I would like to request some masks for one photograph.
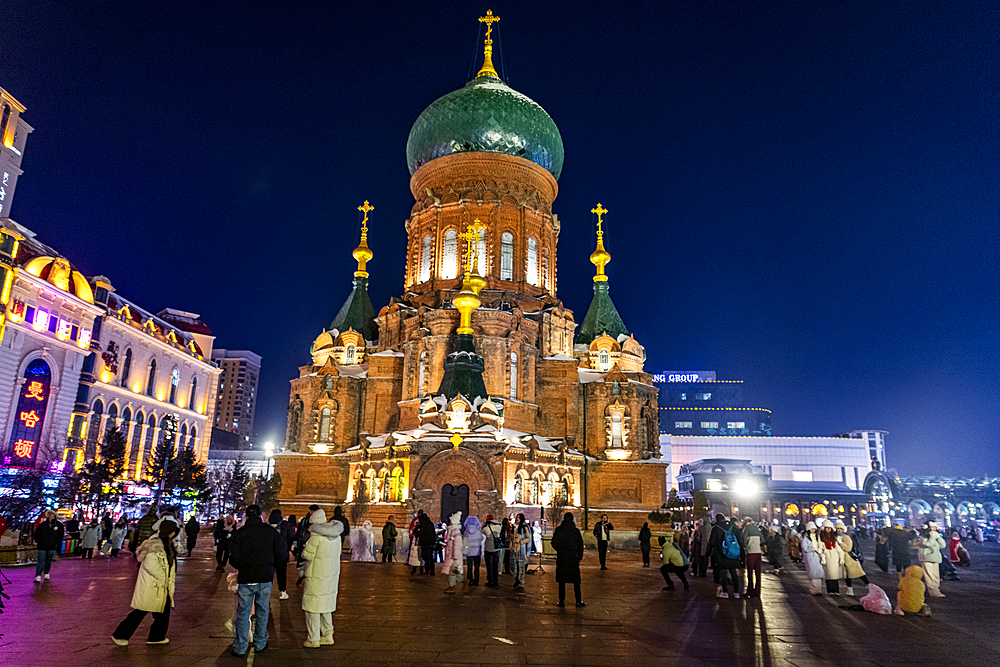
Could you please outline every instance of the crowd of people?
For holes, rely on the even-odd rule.
[[[523,591],[531,556],[542,553],[542,525],[528,522],[524,513],[498,520],[489,513],[482,519],[457,512],[439,524],[421,509],[413,514],[404,534],[409,540],[399,547],[401,532],[390,515],[382,528],[379,547],[370,520],[353,529],[339,506],[328,520],[324,510],[313,504],[301,519],[272,510],[265,524],[259,505],[249,505],[240,521],[232,514],[218,517],[211,527],[218,572],[234,568],[229,577],[235,597],[235,616],[225,624],[233,633],[233,655],[245,655],[251,642],[258,653],[268,647],[267,623],[273,580],[277,580],[280,601],[288,598],[287,569],[295,561],[307,631],[304,647],[315,648],[334,643],[332,614],[336,609],[344,539],[349,539],[352,561],[392,563],[403,549],[411,575],[436,576],[438,563],[448,580],[444,593],[453,595],[460,586],[479,586],[481,565],[485,570],[485,587],[500,587],[500,574],[510,574],[514,591]],[[842,521],[807,522],[794,528],[771,526],[748,519],[740,521],[718,514],[713,522],[700,520],[672,531],[672,538],[658,537],[660,569],[665,591],[675,591],[674,576],[686,591],[690,586],[687,576],[707,577],[710,567],[718,598],[760,597],[764,558],[775,575],[781,575],[784,557],[803,566],[810,594],[867,598],[874,587],[867,576],[860,543],[875,538],[875,564],[885,573],[893,566],[899,574],[895,614],[930,614],[924,597],[942,597],[941,580],[958,579],[955,566],[969,566],[970,558],[962,539],[977,539],[977,533],[953,529],[946,540],[932,520],[917,531],[897,526],[877,530],[849,529]],[[138,520],[71,517],[64,526],[50,509],[32,527],[38,554],[35,582],[49,581],[53,562],[59,554],[92,560],[96,554],[116,558],[127,541],[139,567],[131,601],[132,610],[112,633],[113,642],[124,647],[149,612],[154,617],[146,643],[165,644],[174,600],[177,560],[193,554],[202,527],[193,516],[185,523],[177,508],[151,506]],[[560,606],[565,606],[566,584],[573,584],[576,605],[582,607],[580,567],[585,544],[571,512],[552,533]],[[604,514],[593,528],[601,570],[608,569],[607,556],[614,527]],[[643,567],[650,567],[653,534],[647,522],[637,534]],[[914,547],[919,565],[911,563]]]

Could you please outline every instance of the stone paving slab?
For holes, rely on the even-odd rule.
[[[525,593],[513,592],[509,575],[501,578],[501,590],[467,586],[454,596],[443,595],[446,577],[412,576],[405,564],[343,563],[338,612],[334,615],[336,645],[319,649],[304,649],[305,625],[300,606],[302,588],[294,586],[294,569],[290,568],[290,600],[278,601],[276,588],[271,603],[269,650],[241,661],[229,655],[231,638],[222,624],[234,614],[235,598],[216,569],[208,539],[201,542],[193,558],[179,562],[176,599],[167,646],[146,646],[147,618],[128,647],[116,647],[109,635],[127,611],[137,567],[127,553],[116,559],[63,559],[54,564],[52,581],[35,584],[33,567],[4,570],[11,581],[4,589],[12,597],[0,619],[0,665],[23,667],[66,665],[125,667],[201,667],[245,664],[291,667],[354,665],[404,667],[408,665],[598,665],[603,667],[722,666],[810,667],[817,665],[899,666],[904,663],[979,666],[1000,664],[1000,600],[996,594],[1000,568],[999,545],[969,545],[975,567],[961,572],[963,582],[944,582],[945,599],[931,600],[932,618],[902,618],[841,609],[857,599],[809,596],[801,566],[791,565],[781,577],[765,575],[761,600],[719,600],[710,579],[693,579],[691,591],[662,592],[658,570],[641,568],[638,554],[612,552],[608,571],[599,571],[594,554],[588,552],[583,565],[585,609],[558,608],[553,566],[545,573],[527,576]],[[876,571],[868,574],[894,598],[897,576]]]

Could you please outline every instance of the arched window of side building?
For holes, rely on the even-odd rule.
[[[610,368],[610,354],[608,350],[602,349],[599,353],[599,357],[598,362],[600,371],[608,371]]]
[[[547,289],[550,287],[549,266],[549,252],[547,247],[543,251],[541,281],[542,286]]]
[[[421,255],[421,259],[419,279],[421,283],[430,280],[431,259],[432,239],[432,235],[426,235],[423,239]]]
[[[155,359],[152,359],[149,364],[145,394],[150,397],[154,397],[156,372],[156,363]]]
[[[500,278],[500,279],[509,281],[513,280],[513,234],[510,232],[504,232],[501,236]]]
[[[425,349],[420,354],[419,358],[417,395],[421,397],[424,395],[425,391],[426,369],[427,361],[427,353]]]
[[[321,416],[319,428],[318,441],[321,442],[329,442],[329,433],[331,417],[331,411],[329,407],[324,407],[321,412]]]
[[[612,414],[611,421],[611,448],[621,448],[623,443],[622,438],[622,417],[620,413],[616,412]]]
[[[177,368],[173,368],[171,375],[171,383],[169,397],[169,402],[172,404],[176,404],[177,394],[177,390],[179,382],[179,372]]]
[[[101,434],[100,429],[104,406],[102,400],[98,400],[93,403],[91,414],[86,443],[88,450],[99,442]]]
[[[526,279],[529,284],[536,286],[539,284],[538,277],[538,253],[537,242],[535,238],[531,237],[528,241],[527,252],[527,275]]]
[[[452,279],[458,277],[458,255],[457,232],[455,229],[449,229],[445,234],[442,255],[441,274],[443,279]]]
[[[356,346],[353,344],[348,344],[345,349],[345,363],[349,365],[356,363]]]
[[[196,410],[197,384],[197,376],[192,376],[188,405],[188,409],[192,411]]]
[[[518,373],[518,358],[516,353],[511,353],[510,358],[510,397],[513,401],[517,399]]]

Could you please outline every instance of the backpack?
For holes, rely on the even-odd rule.
[[[724,557],[728,559],[738,559],[740,556],[740,547],[733,530],[732,525],[730,525],[725,532],[722,544],[722,549]]]
[[[493,540],[494,550],[500,550],[506,548],[506,545],[503,540],[501,535],[497,534],[493,525],[490,525],[489,528]]]
[[[679,546],[676,540],[673,544],[674,548],[677,549],[681,556],[682,560],[682,566],[688,566],[690,562],[689,558]]]

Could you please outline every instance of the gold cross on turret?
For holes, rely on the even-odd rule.
[[[367,235],[368,231],[367,224],[369,212],[374,210],[374,207],[369,204],[368,200],[365,200],[364,204],[357,209],[365,214],[362,221],[361,237],[359,245],[352,254],[358,263],[358,267],[355,276],[359,278],[367,278],[369,274],[366,270],[366,263],[372,259],[373,255],[367,244]]]
[[[594,282],[606,282],[605,266],[610,262],[611,258],[610,254],[605,249],[603,243],[603,231],[602,227],[603,219],[603,214],[610,212],[599,203],[598,206],[590,211],[598,215],[597,232],[597,247],[590,257],[590,261],[596,266],[597,272],[594,278]]]
[[[500,20],[500,17],[492,15],[492,10],[488,10],[486,17],[479,17],[479,22],[487,24],[487,29],[484,47],[484,62],[483,66],[477,75],[477,77],[485,75],[500,78],[492,63],[492,40],[491,38],[492,24]]]
[[[602,216],[609,211],[603,207],[599,202],[596,207],[590,211],[598,215],[597,231],[598,237],[604,236],[603,235],[602,225],[603,221]]]
[[[368,229],[367,227],[368,215],[369,212],[374,210],[374,207],[369,204],[368,200],[365,200],[363,205],[359,206],[358,209],[359,211],[363,212],[364,216],[362,222],[362,238],[366,238]]]

